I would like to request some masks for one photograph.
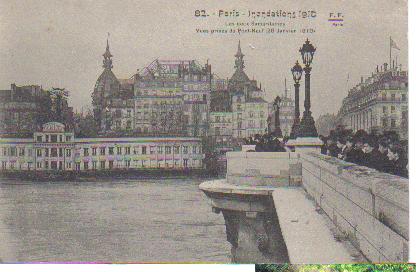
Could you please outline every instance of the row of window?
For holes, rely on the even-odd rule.
[[[62,142],[69,142],[72,140],[72,136],[68,135],[58,135],[54,134],[48,135],[50,134],[45,134],[44,137],[41,135],[36,136],[36,141],[39,142],[49,142],[53,143]]]
[[[105,155],[128,155],[135,154],[133,155],[141,154],[145,155],[146,154],[162,154],[180,154],[181,148],[180,146],[143,146],[139,147],[133,147],[135,148],[128,147],[124,147],[124,153],[123,151],[123,147],[107,147],[109,148],[104,147],[96,148],[98,147],[87,148],[83,148],[83,156],[97,156],[98,154],[102,156]],[[192,146],[192,153],[197,154],[202,154],[202,146]],[[189,146],[182,146],[182,154],[187,154],[191,151]]]

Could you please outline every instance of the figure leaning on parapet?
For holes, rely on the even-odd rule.
[[[373,133],[368,134],[365,130],[360,130],[355,133],[350,130],[338,127],[337,129],[331,131],[328,137],[320,136],[324,144],[320,153],[327,155],[343,160],[360,165],[375,169],[379,171],[408,178],[408,142],[405,140],[399,140],[397,133],[388,131],[381,134]]]

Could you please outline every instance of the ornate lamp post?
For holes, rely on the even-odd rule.
[[[280,126],[280,111],[281,99],[278,95],[275,99],[273,104],[275,112],[274,129],[274,136],[278,137],[282,137],[282,132]]]
[[[313,58],[316,48],[310,43],[308,38],[299,51],[302,56],[302,60],[305,66],[304,68],[305,74],[305,99],[304,103],[305,111],[303,112],[303,116],[300,125],[298,136],[303,137],[316,137],[318,136],[316,128],[315,123],[310,110],[311,106],[310,99],[310,73],[312,68],[310,66],[312,63]]]
[[[297,136],[299,131],[300,121],[299,97],[299,88],[300,86],[299,81],[301,80],[303,69],[297,60],[296,63],[291,70],[294,82],[295,92],[295,116],[293,124],[291,129],[290,138],[294,140]]]

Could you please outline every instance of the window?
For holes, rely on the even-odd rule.
[[[125,147],[125,153],[126,155],[130,155],[130,147]]]
[[[394,128],[396,127],[396,122],[393,118],[391,121],[391,127]]]
[[[37,136],[37,140],[35,141],[39,142],[42,142],[42,136]]]
[[[171,147],[170,146],[166,146],[165,149],[165,154],[171,154]]]
[[[188,146],[183,146],[183,154],[188,154]]]
[[[383,119],[382,121],[382,125],[383,127],[387,127],[388,126],[388,122],[387,119]]]
[[[56,143],[57,141],[57,135],[51,135],[51,142]]]
[[[386,101],[387,100],[387,96],[384,92],[382,95],[382,101]]]
[[[24,156],[25,154],[25,149],[23,148],[19,148],[19,156]]]
[[[114,147],[109,147],[109,155],[113,155],[114,153]]]
[[[61,148],[59,148],[59,157],[63,157],[63,149]]]
[[[63,142],[63,136],[61,135],[59,135],[59,142]]]
[[[66,136],[66,142],[67,142],[71,141],[71,136]]]
[[[385,106],[383,106],[383,113],[386,113],[387,111],[387,107]]]
[[[131,110],[127,110],[127,117],[131,117]]]
[[[75,166],[77,171],[81,170],[80,169],[80,162],[76,162],[76,165]]]
[[[105,147],[100,147],[100,155],[105,155]]]
[[[42,157],[42,149],[37,149],[36,152],[37,157]]]
[[[195,154],[197,154],[197,146],[193,146],[192,150],[193,149],[192,153],[193,152]]]
[[[49,142],[49,135],[45,135],[45,142]]]
[[[100,167],[101,169],[105,169],[105,161],[100,161]]]
[[[122,153],[122,148],[121,147],[117,147],[117,155],[121,155]]]
[[[89,148],[83,148],[84,153],[83,151],[84,155],[85,156],[89,156]]]
[[[66,162],[66,167],[67,169],[71,168],[72,164],[71,166],[71,162]]]
[[[113,161],[109,161],[109,169],[112,169],[114,164],[113,165]]]
[[[97,155],[97,151],[96,153],[97,149],[98,148],[94,147],[92,149],[92,156],[96,156]]]
[[[51,148],[51,157],[57,157],[58,153],[57,150],[58,152],[57,148]]]
[[[129,129],[131,129],[131,125],[132,123],[129,119],[126,124],[126,128]]]
[[[402,94],[402,101],[406,101],[407,99],[407,98],[406,94]]]
[[[220,116],[215,116],[215,122],[220,122]]]
[[[17,151],[16,148],[17,147],[11,147],[10,150],[10,156],[16,156]]]
[[[179,154],[180,152],[180,147],[178,146],[174,146],[174,154]]]
[[[92,169],[95,170],[97,169],[97,161],[93,161],[92,164]]]
[[[49,157],[49,150],[47,147],[45,150],[45,157]]]
[[[5,146],[3,149],[3,156],[7,156],[7,149]]]
[[[219,127],[215,127],[215,136],[219,136],[220,134],[220,128]]]
[[[71,149],[66,149],[66,157],[70,157],[71,155]]]
[[[7,165],[7,162],[3,161],[2,162],[2,169],[5,170]]]
[[[38,169],[42,168],[42,163],[41,162],[37,162],[37,167]]]
[[[241,129],[242,127],[242,123],[240,120],[237,125],[238,129]]]
[[[158,149],[158,154],[163,154],[163,146],[158,146],[157,151]]]
[[[391,100],[394,101],[395,101],[395,94],[391,94]]]
[[[395,111],[395,106],[391,106],[391,113],[394,113]]]
[[[147,154],[147,150],[146,146],[142,146],[142,154]],[[151,148],[152,148],[152,147],[151,146]]]
[[[126,164],[126,168],[130,168],[130,160],[126,160],[125,162]]]
[[[45,161],[45,169],[48,169],[49,167],[49,162],[47,161]]]
[[[88,170],[89,163],[88,162],[84,162],[84,170]]]

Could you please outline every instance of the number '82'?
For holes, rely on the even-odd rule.
[[[195,17],[206,17],[208,16],[206,12],[206,10],[195,10]]]

